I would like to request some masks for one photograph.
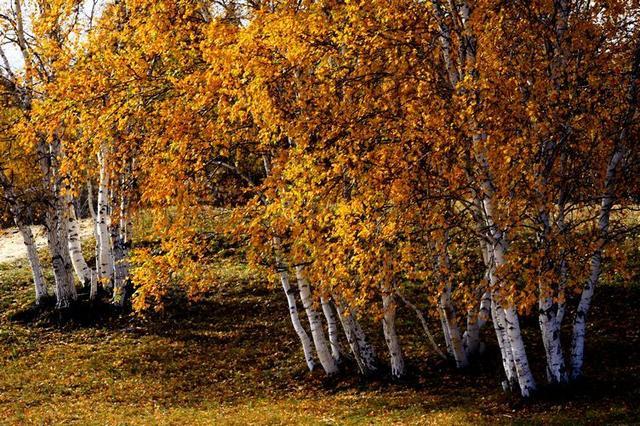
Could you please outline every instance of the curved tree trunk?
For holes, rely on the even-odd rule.
[[[367,340],[364,332],[352,313],[347,313],[341,303],[336,302],[335,306],[345,334],[346,338],[358,367],[361,374],[368,377],[377,371],[377,363],[374,349]]]
[[[85,287],[90,288],[95,278],[95,272],[90,268],[86,262],[82,252],[80,233],[79,225],[77,219],[74,207],[70,196],[67,200],[68,208],[68,225],[69,231],[68,248],[73,268],[76,274]]]
[[[332,356],[336,362],[340,362],[340,354],[339,339],[337,321],[336,316],[333,309],[331,300],[325,297],[321,297],[322,308],[325,318],[327,322],[327,328],[329,337],[329,341],[331,348],[331,352]]]
[[[57,302],[56,306],[59,308],[67,308],[77,297],[73,276],[73,267],[69,256],[68,245],[68,235],[67,231],[66,220],[63,216],[62,200],[58,197],[53,208],[49,208],[46,214],[45,224],[48,240],[48,246],[51,252],[55,283],[55,291]]]
[[[451,303],[451,285],[447,284],[441,296],[439,307],[441,314],[441,320],[443,324],[445,335],[449,337],[450,353],[453,357],[456,363],[457,368],[464,368],[468,366],[468,359],[463,344],[458,325],[457,324],[455,311]]]
[[[463,346],[468,358],[477,356],[483,352],[484,346],[480,337],[480,332],[490,317],[491,303],[491,296],[489,292],[484,292],[481,297],[478,309],[474,308],[469,311],[467,317],[467,328],[463,336]]]
[[[397,334],[395,321],[396,317],[396,304],[393,297],[393,294],[387,291],[383,291],[382,297],[383,303],[383,330],[386,343],[389,350],[392,376],[397,379],[404,377],[406,373],[405,368],[405,364],[400,342]]]
[[[506,322],[504,312],[500,304],[496,301],[494,296],[492,300],[491,310],[493,322],[497,340],[501,353],[502,362],[506,377],[506,381],[503,384],[503,388],[507,391],[515,390],[518,386],[516,369],[509,341],[506,330]]]
[[[18,227],[27,250],[28,259],[31,269],[34,281],[36,305],[40,305],[44,299],[48,296],[46,285],[41,265],[38,255],[32,232],[30,227],[24,224],[19,220],[15,219],[14,221]]]
[[[97,265],[98,277],[102,285],[108,288],[112,288],[112,281],[114,266],[113,254],[111,244],[111,235],[110,231],[111,225],[109,203],[109,179],[106,161],[106,149],[102,149],[99,155],[100,171],[98,194],[97,226],[98,242]]]
[[[287,270],[285,265],[279,262],[279,271],[281,283],[286,294],[291,319],[293,327],[299,338],[302,344],[305,360],[310,371],[313,371],[315,367],[315,363],[313,357],[313,350],[311,341],[300,320],[297,307],[295,295],[295,290],[291,288]]]
[[[27,251],[27,255],[31,270],[34,282],[35,298],[36,305],[40,305],[44,299],[48,295],[45,281],[40,261],[38,255],[31,228],[25,223],[23,214],[24,209],[14,191],[13,185],[8,178],[4,175],[4,171],[0,171],[0,183],[5,193],[13,220],[21,235]]]
[[[126,286],[129,275],[128,253],[131,245],[130,229],[128,200],[124,194],[121,194],[120,203],[120,217],[114,247],[114,288],[112,302],[114,305],[122,307],[126,299]],[[121,187],[124,191],[124,178]]]
[[[295,267],[297,281],[302,303],[307,315],[309,321],[312,337],[318,358],[327,375],[332,375],[338,373],[338,367],[336,361],[332,356],[325,336],[320,315],[313,307],[313,302],[311,296],[311,290],[308,282],[304,276],[302,266]]]
[[[422,326],[424,332],[435,351],[439,356],[445,360],[449,359],[442,351],[438,345],[433,335],[430,331],[426,320],[421,310],[417,306],[412,303],[400,292],[396,290],[396,295],[404,302],[406,306],[412,309],[416,314]]]

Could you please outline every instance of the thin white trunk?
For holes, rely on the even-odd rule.
[[[122,307],[126,299],[126,286],[129,275],[128,253],[130,244],[129,228],[129,215],[128,202],[126,196],[122,193],[120,203],[120,217],[114,247],[114,288],[112,302],[114,305]],[[121,187],[124,188],[124,182]]]
[[[507,334],[509,338],[511,347],[511,351],[516,369],[519,386],[523,397],[528,397],[535,391],[536,385],[530,369],[520,328],[518,315],[515,307],[512,306],[505,309],[505,318],[507,330]]]
[[[547,364],[547,377],[550,384],[562,384],[567,383],[568,379],[560,335],[560,323],[557,316],[557,310],[558,306],[554,304],[551,297],[541,297],[539,303],[539,324],[542,335],[543,345],[544,345]]]
[[[313,307],[310,285],[304,276],[302,265],[295,268],[297,281],[302,303],[307,315],[309,322],[313,341],[319,361],[328,376],[338,373],[338,367],[336,361],[332,356],[324,332],[320,315]]]
[[[67,197],[68,211],[68,226],[69,230],[68,247],[73,268],[81,283],[86,287],[90,287],[94,279],[94,272],[87,264],[84,258],[82,251],[79,225],[77,219],[71,197]]]
[[[481,354],[484,350],[484,345],[480,338],[480,333],[486,322],[490,319],[491,301],[491,296],[489,292],[484,292],[481,297],[478,309],[474,308],[468,311],[467,320],[467,328],[463,337],[463,344],[467,357],[473,357]]]
[[[112,288],[112,279],[114,267],[113,253],[111,246],[109,196],[109,179],[106,161],[106,149],[102,149],[99,155],[100,172],[98,194],[97,228],[98,240],[97,267],[98,273],[98,277],[102,285],[108,288]]]
[[[595,288],[601,272],[602,254],[602,250],[598,249],[593,255],[591,259],[590,270],[590,275],[584,288],[583,289],[577,310],[573,326],[571,350],[571,380],[578,380],[582,375],[582,369],[584,361],[584,345],[586,333],[586,322],[588,313]]]
[[[3,171],[0,169],[0,183],[4,189],[5,195],[9,203],[9,208],[15,224],[18,228],[21,235],[27,251],[28,260],[30,265],[34,282],[35,292],[35,297],[36,305],[40,305],[44,299],[48,294],[40,261],[38,255],[31,229],[25,222],[23,218],[24,207],[20,203],[16,195],[12,184],[9,179],[5,176]]]
[[[529,396],[536,390],[536,384],[530,369],[524,343],[520,329],[518,315],[515,306],[509,306],[504,308],[504,315],[505,325],[511,352],[515,366],[521,394],[524,398]],[[494,234],[496,241],[492,248],[492,257],[496,268],[504,264],[504,238],[500,232]],[[497,288],[499,284],[494,269],[490,274],[491,283],[493,288]],[[486,204],[490,201],[485,199],[485,208],[490,212],[490,208]]]
[[[40,305],[44,299],[48,295],[45,281],[40,261],[38,256],[37,249],[35,245],[32,232],[30,227],[21,223],[21,221],[16,219],[15,222],[18,227],[27,250],[28,259],[31,269],[34,281],[36,305]]]
[[[313,357],[313,350],[311,341],[300,320],[297,307],[295,295],[295,290],[291,288],[288,274],[286,266],[280,262],[278,262],[279,273],[281,282],[286,295],[291,319],[293,327],[299,338],[302,344],[305,360],[310,371],[313,371],[315,367],[315,363]]]
[[[345,334],[348,343],[361,374],[365,376],[369,376],[377,371],[377,364],[374,350],[367,340],[364,332],[352,313],[346,313],[342,304],[336,301],[335,306]]]
[[[338,328],[336,316],[332,307],[331,300],[325,297],[321,297],[322,308],[325,318],[327,322],[327,328],[329,337],[329,341],[331,348],[331,352],[332,356],[336,362],[340,362],[340,352],[339,341]]]
[[[618,165],[622,159],[624,153],[622,147],[617,147],[612,156],[608,164],[605,182],[605,195],[602,200],[598,221],[598,229],[600,236],[598,243],[598,247],[591,258],[590,269],[590,275],[583,289],[575,318],[573,327],[571,351],[571,377],[574,381],[582,376],[582,368],[584,360],[584,346],[586,331],[586,325],[587,315],[590,308],[591,302],[601,271],[603,249],[609,229],[610,213],[614,203],[615,198],[611,188],[612,187]],[[624,138],[624,132],[620,137],[622,141]],[[640,61],[640,46],[638,54]]]
[[[396,290],[396,295],[410,308],[415,312],[422,326],[424,332],[431,344],[434,349],[439,356],[445,360],[449,359],[442,351],[438,345],[433,335],[430,331],[426,320],[421,310],[417,306],[412,303],[400,292]]]
[[[451,303],[451,285],[447,284],[441,296],[439,307],[441,314],[441,320],[443,324],[445,335],[449,337],[450,351],[451,356],[454,358],[457,368],[464,368],[468,366],[468,359],[463,344],[459,328],[457,324],[455,311]]]
[[[89,178],[87,185],[88,200],[89,209],[92,220],[93,227],[92,225],[95,245],[95,250],[96,258],[98,258],[100,251],[100,243],[98,229],[98,223],[96,210],[94,206],[93,190],[93,186]],[[99,273],[95,272],[92,278],[90,290],[90,300],[94,300],[97,296],[98,288],[98,274]],[[98,259],[95,263],[98,264]]]
[[[68,238],[67,228],[62,206],[61,205],[65,203],[58,197],[53,208],[49,208],[46,214],[45,223],[45,227],[47,232],[48,244],[51,253],[55,282],[55,291],[57,302],[56,306],[59,308],[67,308],[77,297],[73,276],[73,267],[69,255],[67,242]]]
[[[405,365],[400,343],[396,330],[395,320],[396,318],[396,304],[393,297],[393,294],[388,291],[383,290],[382,297],[384,314],[383,312],[383,332],[390,356],[391,372],[393,377],[397,379],[402,378],[405,374]]]
[[[509,341],[506,330],[506,323],[504,311],[499,303],[496,301],[494,296],[492,300],[491,310],[493,322],[497,340],[501,353],[502,362],[506,377],[506,381],[503,384],[503,388],[507,391],[515,390],[518,384],[517,379],[517,375]]]
[[[443,337],[445,341],[445,345],[447,352],[450,356],[453,356],[453,352],[451,339],[449,330],[445,316],[444,312],[440,309],[437,310],[439,310],[439,314],[441,326],[443,333]]]

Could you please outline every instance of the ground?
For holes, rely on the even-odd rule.
[[[0,262],[9,262],[26,257],[26,249],[21,236],[17,228],[9,228],[0,231]],[[32,230],[37,248],[42,248],[46,246],[46,238],[43,226],[32,226]],[[80,220],[80,238],[85,239],[92,235],[92,220]]]
[[[277,288],[270,287],[262,277],[248,270],[238,252],[226,260],[227,279],[200,303],[177,302],[163,315],[144,319],[104,308],[78,311],[72,319],[54,312],[34,317],[30,307],[32,292],[29,271],[24,259],[0,264],[0,424],[106,424],[110,425],[169,424],[181,425],[262,424],[564,424],[640,423],[640,318],[637,314],[640,292],[637,286],[601,286],[597,292],[587,348],[587,379],[581,386],[561,391],[559,396],[543,393],[530,402],[507,396],[500,389],[501,374],[495,347],[490,344],[487,355],[474,370],[462,374],[436,357],[420,334],[411,311],[399,310],[399,328],[413,376],[403,383],[393,383],[384,377],[372,380],[357,379],[349,370],[341,377],[326,379],[320,372],[308,373],[287,315],[286,302]],[[541,353],[533,319],[524,323],[531,354]],[[537,377],[542,378],[541,360],[532,355]],[[379,337],[379,328],[369,323],[369,333]]]

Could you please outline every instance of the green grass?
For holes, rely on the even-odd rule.
[[[399,327],[410,366],[418,373],[405,384],[393,384],[383,379],[366,382],[349,373],[334,380],[306,372],[301,351],[291,327],[282,295],[244,265],[241,253],[230,251],[229,257],[220,260],[222,282],[199,303],[171,307],[163,316],[145,320],[117,314],[91,325],[33,325],[10,321],[12,314],[30,305],[32,297],[31,279],[26,260],[0,266],[0,424],[96,424],[104,425],[173,424],[177,425],[262,424],[573,424],[634,423],[640,421],[638,403],[640,396],[640,319],[636,316],[640,293],[637,288],[603,287],[598,291],[589,338],[587,372],[592,380],[559,401],[547,397],[528,403],[508,399],[499,389],[501,375],[494,346],[487,357],[474,371],[464,374],[455,371],[430,352],[410,311],[401,310]],[[525,321],[529,350],[537,377],[542,378],[539,341],[533,320]],[[383,352],[378,327],[369,323],[369,333],[377,339],[377,347]],[[86,242],[87,253],[93,243]]]

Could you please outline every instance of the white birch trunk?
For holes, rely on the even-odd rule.
[[[549,383],[557,385],[566,383],[568,378],[560,336],[560,329],[561,325],[556,314],[558,306],[554,304],[551,297],[541,297],[539,304],[539,322],[547,363],[547,375]]]
[[[302,303],[307,315],[309,322],[313,341],[319,361],[328,376],[338,373],[338,367],[336,361],[332,356],[324,332],[320,315],[313,307],[310,285],[304,276],[302,266],[296,266],[295,270],[299,290]]]
[[[17,227],[22,237],[27,251],[27,255],[31,270],[34,283],[36,305],[40,305],[48,295],[45,281],[41,265],[30,226],[26,225],[23,219],[23,209],[14,191],[12,184],[0,169],[0,183],[4,190],[9,203],[10,212]]]
[[[95,274],[85,261],[82,251],[79,225],[77,219],[74,207],[70,196],[67,200],[68,208],[68,225],[69,231],[68,248],[73,268],[80,281],[85,287],[90,288],[95,278]]]
[[[327,328],[329,337],[329,341],[331,348],[331,352],[332,356],[336,362],[340,363],[340,354],[339,339],[337,321],[336,316],[333,310],[331,300],[325,297],[321,297],[322,308],[325,318],[327,322]]]
[[[60,141],[55,137],[50,145],[41,139],[38,144],[38,152],[40,156],[39,164],[43,175],[43,181],[50,202],[45,212],[45,227],[47,234],[47,240],[52,259],[55,283],[56,304],[57,308],[66,308],[77,299],[77,295],[73,275],[73,270],[68,249],[68,214],[65,199],[61,194],[60,187],[61,178],[58,169],[58,164],[62,153]]]
[[[610,218],[610,213],[614,203],[615,198],[611,188],[618,165],[622,159],[624,153],[622,147],[617,147],[612,156],[609,162],[605,179],[605,195],[602,200],[598,221],[598,229],[600,236],[598,243],[598,247],[592,256],[590,266],[590,275],[583,289],[575,318],[573,327],[571,351],[571,380],[579,379],[582,375],[582,368],[584,360],[584,345],[586,333],[586,325],[587,315],[590,308],[591,302],[601,271],[603,249],[608,231]],[[640,61],[640,48],[639,48],[637,61]],[[624,139],[624,128],[620,139]]]
[[[94,206],[93,190],[93,186],[89,178],[87,185],[88,200],[89,209],[92,220],[92,226],[95,244],[96,263],[98,267],[99,260],[100,246],[100,242],[98,228],[98,222],[96,210]],[[90,300],[94,300],[97,296],[98,290],[98,274],[96,270],[93,275],[90,290]]]
[[[518,385],[515,364],[513,358],[509,341],[506,331],[506,324],[504,312],[500,304],[496,301],[494,296],[492,300],[491,313],[497,340],[501,353],[503,368],[505,372],[506,380],[503,384],[503,389],[506,391],[510,391],[515,390]]]
[[[116,239],[114,246],[114,288],[112,302],[114,305],[122,307],[126,299],[126,285],[129,275],[128,251],[131,243],[129,233],[130,232],[128,203],[126,196],[122,193],[120,205],[120,216]],[[124,189],[124,179],[122,186]]]
[[[503,335],[503,341],[509,350],[504,352],[505,356],[510,351],[516,372],[521,395],[528,398],[536,389],[536,384],[529,366],[524,343],[520,329],[517,311],[513,305],[502,308],[504,321],[503,325],[506,331]],[[505,235],[496,225],[493,219],[493,203],[490,196],[486,195],[481,201],[484,217],[488,226],[490,236],[493,241],[487,252],[489,263],[489,276],[491,287],[494,291],[500,287],[496,273],[497,268],[505,264],[504,255],[506,250],[507,242]],[[486,194],[492,193],[492,184],[488,180],[484,184]],[[483,167],[488,170],[485,160],[483,160]],[[502,313],[498,313],[501,318]]]
[[[32,232],[30,227],[22,224],[20,220],[16,219],[15,222],[18,227],[24,242],[27,251],[28,259],[31,268],[33,280],[34,280],[35,294],[36,305],[40,305],[48,295],[45,281],[40,261],[39,259]]]
[[[484,292],[481,297],[478,310],[474,309],[469,310],[467,317],[467,328],[463,336],[463,344],[467,357],[473,357],[481,354],[484,350],[484,345],[481,340],[480,333],[486,322],[490,319],[491,303],[491,296],[489,292]]]
[[[529,396],[536,390],[536,384],[530,369],[520,328],[518,315],[515,306],[504,307],[504,315],[505,325],[511,352],[515,366],[521,394],[524,398]],[[504,264],[504,240],[501,232],[497,232],[493,235],[497,242],[493,245],[492,254],[495,268]],[[498,285],[497,278],[494,273],[490,273],[491,284],[496,289]],[[491,211],[490,207],[486,206],[487,211]],[[490,200],[485,200],[486,204]]]
[[[377,371],[377,366],[375,352],[373,348],[367,340],[364,332],[352,313],[347,313],[341,303],[336,302],[335,306],[347,340],[359,370],[362,375],[369,376]]]
[[[313,350],[311,341],[300,320],[297,307],[295,295],[295,290],[291,288],[287,271],[286,266],[280,262],[278,262],[279,273],[281,282],[287,299],[289,311],[293,327],[301,342],[303,349],[305,360],[310,371],[313,371],[315,367],[315,363],[313,357]]]
[[[404,377],[405,373],[405,363],[396,329],[395,321],[396,317],[396,305],[393,298],[393,294],[388,291],[383,290],[382,297],[384,314],[383,312],[383,332],[390,356],[391,372],[393,377],[397,379]]]
[[[586,322],[588,313],[595,288],[601,272],[602,254],[602,250],[598,249],[593,255],[591,259],[590,270],[590,275],[584,288],[583,289],[573,325],[571,349],[571,379],[576,380],[582,377],[582,369],[584,361],[584,345],[586,333]]]
[[[57,301],[56,306],[59,308],[67,308],[77,297],[73,276],[73,267],[69,255],[67,242],[68,238],[66,223],[66,219],[62,217],[63,211],[61,204],[65,203],[58,198],[55,202],[56,206],[49,208],[46,214],[45,224],[48,240],[48,245],[51,253],[55,282],[55,292]]]
[[[102,285],[108,288],[112,288],[112,281],[114,266],[113,254],[111,246],[109,196],[109,179],[106,161],[106,149],[102,149],[99,155],[100,172],[98,194],[97,228],[98,240],[97,267],[98,277]]]
[[[454,358],[457,368],[464,368],[468,366],[468,359],[463,344],[459,328],[457,324],[455,311],[451,303],[451,285],[447,284],[441,296],[439,306],[441,314],[441,320],[443,324],[445,335],[449,337],[450,351],[450,355]]]

